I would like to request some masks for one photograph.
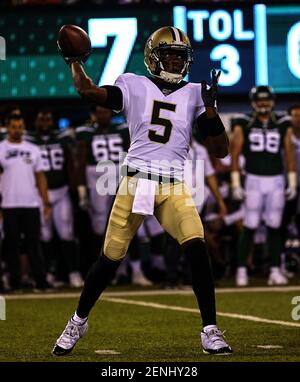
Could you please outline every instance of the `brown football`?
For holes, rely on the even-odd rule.
[[[89,37],[87,33],[81,28],[75,25],[63,25],[58,34],[58,39],[57,43],[62,52],[65,57],[79,57],[86,54],[87,52],[91,50],[91,42]]]

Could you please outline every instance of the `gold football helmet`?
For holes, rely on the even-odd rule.
[[[188,36],[184,32],[177,28],[170,26],[162,27],[151,34],[146,43],[144,53],[144,61],[147,68],[151,75],[162,79],[165,81],[172,83],[179,83],[185,76],[188,73],[190,65],[193,61],[192,50]],[[172,50],[182,53],[184,57],[184,64],[181,73],[170,73],[165,70],[162,60],[163,52],[167,51]]]

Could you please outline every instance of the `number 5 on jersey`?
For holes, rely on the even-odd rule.
[[[163,144],[165,144],[169,141],[173,125],[172,124],[171,120],[164,118],[160,117],[160,113],[161,109],[167,110],[170,111],[175,112],[176,108],[176,104],[173,104],[154,100],[153,109],[151,119],[151,125],[159,125],[165,127],[164,131],[162,135],[158,134],[155,130],[149,129],[148,136],[151,141]]]

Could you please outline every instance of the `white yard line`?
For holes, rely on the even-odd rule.
[[[144,296],[149,296],[172,295],[192,295],[194,291],[190,290],[183,290],[179,289],[171,290],[166,290],[162,289],[160,290],[147,290],[125,291],[118,291],[104,292],[102,296],[112,297],[116,296],[117,297]],[[216,294],[229,293],[253,293],[276,292],[295,292],[300,291],[300,286],[287,286],[283,287],[257,287],[235,288],[216,288]],[[77,298],[80,296],[80,292],[66,292],[60,293],[59,291],[55,293],[42,293],[20,294],[14,294],[2,295],[8,300],[12,300],[43,299],[52,299]]]
[[[284,347],[280,345],[258,345],[255,347],[265,349],[279,349]]]
[[[142,306],[145,307],[149,307],[159,309],[172,310],[182,312],[196,313],[199,314],[199,310],[197,309],[190,308],[178,306],[166,305],[158,303],[147,302],[143,301],[129,300],[122,298],[103,297],[102,300],[110,302],[125,304]],[[250,321],[258,322],[263,323],[274,324],[283,326],[298,327],[300,328],[300,323],[291,322],[278,320],[272,320],[254,316],[246,315],[231,313],[217,312],[217,315],[225,317],[234,318]]]
[[[125,291],[105,292],[100,300],[111,302],[134,305],[162,309],[193,313],[199,314],[198,309],[170,305],[166,305],[158,303],[142,301],[130,300],[117,297],[134,297],[169,295],[191,295],[194,293],[190,290],[141,290],[137,291]],[[285,292],[300,291],[300,286],[291,286],[289,287],[261,287],[239,288],[222,288],[216,289],[216,293],[237,293],[250,292],[254,293],[271,292]],[[13,295],[4,295],[5,299],[10,300],[21,300],[44,299],[54,299],[79,298],[80,292],[58,293],[27,294]],[[245,315],[233,313],[217,312],[219,316],[245,320],[249,321],[293,327],[300,327],[300,323],[268,319],[249,315]]]
[[[230,288],[216,288],[216,293],[235,293],[235,292],[239,293],[258,292],[258,293],[263,292],[289,292],[300,291],[300,286],[289,286],[275,287],[271,287],[265,286],[267,287],[250,287],[234,288],[236,287]]]
[[[105,350],[101,349],[99,350],[95,350],[95,353],[101,355],[116,355],[121,354],[120,352],[113,350]]]

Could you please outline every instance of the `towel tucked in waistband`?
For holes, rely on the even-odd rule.
[[[149,179],[139,178],[138,180],[132,207],[132,212],[137,214],[146,215],[153,215],[154,211],[155,194],[157,182]]]

